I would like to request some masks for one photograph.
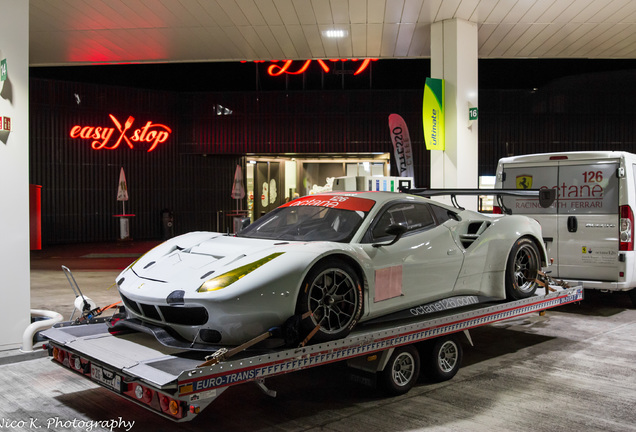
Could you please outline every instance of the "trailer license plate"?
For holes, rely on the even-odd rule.
[[[121,377],[113,372],[96,365],[91,364],[91,376],[93,380],[100,383],[105,386],[118,392],[121,392]]]

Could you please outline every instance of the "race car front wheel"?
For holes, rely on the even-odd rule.
[[[362,314],[362,289],[360,280],[354,269],[343,261],[332,258],[320,262],[309,272],[302,285],[302,290],[297,303],[297,314],[302,315],[310,311],[309,316],[301,322],[302,332],[308,334],[315,331],[311,341],[325,341],[339,339],[345,337],[356,324]]]
[[[514,245],[508,258],[506,269],[506,292],[508,300],[518,300],[533,296],[538,286],[536,281],[538,273],[541,269],[541,261],[538,248],[534,242],[527,238],[520,238]]]

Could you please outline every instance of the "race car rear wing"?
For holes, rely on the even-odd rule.
[[[460,195],[467,196],[491,195],[496,197],[498,205],[505,214],[511,214],[511,210],[507,208],[503,202],[503,196],[532,197],[538,197],[539,203],[541,207],[546,208],[550,207],[554,202],[556,198],[556,189],[433,189],[415,188],[413,189],[401,189],[401,191],[415,195],[427,197],[436,196],[450,196],[452,205],[461,210],[465,209],[458,204],[456,197]]]

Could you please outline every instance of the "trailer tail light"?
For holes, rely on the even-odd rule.
[[[90,363],[88,360],[84,359],[77,355],[71,354],[69,357],[69,367],[74,370],[82,374],[90,375]]]
[[[148,404],[152,401],[154,394],[153,390],[149,388],[143,386],[139,384],[138,383],[135,387],[135,394],[136,398],[143,402]]]
[[[69,366],[68,353],[65,351],[56,347],[53,350],[53,358],[61,364],[66,365],[64,366]]]
[[[624,205],[620,207],[620,220],[619,224],[620,228],[619,237],[620,241],[619,246],[620,251],[634,251],[634,215],[632,210],[629,205]]]
[[[493,206],[493,214],[503,214],[503,212],[501,208],[502,207],[497,206]]]
[[[170,416],[176,419],[182,419],[188,412],[188,407],[184,405],[184,402],[174,399],[147,386],[137,382],[135,383],[128,383],[124,391],[124,395],[149,408],[156,411]]]
[[[163,394],[160,398],[160,405],[163,412],[172,416],[177,417],[183,417],[183,409],[179,401],[173,399]]]

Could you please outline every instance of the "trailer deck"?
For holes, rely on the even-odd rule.
[[[424,315],[413,312],[413,318],[359,325],[350,335],[343,339],[295,348],[267,349],[249,349],[216,364],[203,366],[208,353],[175,349],[163,346],[152,336],[146,333],[110,334],[106,322],[75,325],[61,324],[42,333],[49,342],[49,351],[54,361],[118,394],[127,399],[174,421],[190,421],[229,387],[248,382],[254,382],[270,395],[275,395],[264,384],[265,378],[345,360],[354,361],[362,357],[390,353],[397,348],[451,335],[485,325],[579,301],[584,297],[582,287],[567,288],[557,287],[556,291],[522,300],[487,304],[482,303]]]

